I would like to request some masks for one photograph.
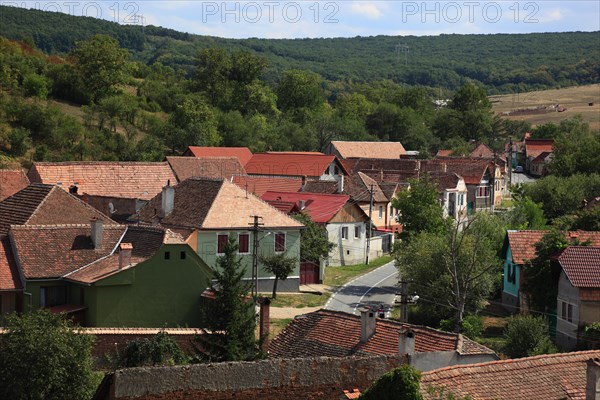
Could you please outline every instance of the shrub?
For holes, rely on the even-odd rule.
[[[548,334],[548,328],[547,324],[543,318],[527,315],[525,316],[519,316],[511,318],[505,329],[504,336],[506,341],[504,353],[510,357],[515,358],[554,353],[558,350],[552,343]]]
[[[118,358],[119,365],[125,367],[135,367],[153,365],[151,366],[164,365],[173,365],[187,363],[187,358],[176,342],[164,331],[160,331],[158,334],[150,338],[138,339],[128,342],[123,355]]]
[[[408,365],[403,365],[385,374],[381,377],[368,389],[360,397],[360,399],[369,400],[422,400],[423,398],[420,392],[420,384],[421,372]]]

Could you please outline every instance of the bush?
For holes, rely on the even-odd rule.
[[[504,353],[512,358],[517,358],[545,354],[555,353],[557,350],[551,341],[548,332],[548,327],[543,317],[526,316],[519,316],[511,318],[505,329],[504,336],[506,341]]]
[[[91,351],[93,340],[92,336],[78,333],[70,321],[44,310],[19,315],[15,314],[8,317],[5,324],[6,332],[0,339],[0,399],[90,399],[94,389]]]
[[[164,365],[173,365],[185,363],[189,361],[179,346],[165,331],[160,331],[158,334],[150,338],[138,339],[128,342],[124,352],[123,356],[118,357],[118,365],[124,367],[135,367],[153,365],[151,366]]]
[[[32,73],[25,76],[23,80],[23,86],[26,96],[34,96],[38,97],[42,99],[46,99],[50,91],[51,83],[46,77],[33,73]]]
[[[360,396],[360,399],[369,400],[422,400],[423,398],[420,392],[420,383],[421,373],[414,368],[408,365],[403,365],[385,374],[381,377],[368,389]]]
[[[461,333],[470,339],[474,339],[480,337],[484,328],[482,319],[479,315],[471,314],[464,317],[463,322],[463,328]],[[455,324],[455,318],[450,318],[441,320],[439,325],[440,329],[449,332],[453,332]]]

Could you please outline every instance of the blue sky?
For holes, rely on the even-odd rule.
[[[435,35],[447,33],[472,34],[580,31],[600,31],[600,1],[515,1],[393,1],[389,0],[375,1],[315,1],[260,0],[254,1],[167,1],[163,0],[121,1],[47,1],[29,2],[0,0],[0,4],[21,6],[102,18],[120,23],[151,24],[192,33],[231,38],[259,37],[264,38],[346,37],[384,35]]]

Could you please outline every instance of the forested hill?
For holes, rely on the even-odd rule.
[[[600,69],[599,32],[542,33],[538,34],[447,35],[429,37],[397,37],[385,36],[325,39],[226,39],[188,34],[153,26],[130,26],[92,18],[2,6],[0,10],[0,36],[32,42],[42,51],[52,54],[69,52],[76,41],[83,40],[97,33],[106,33],[118,39],[121,46],[130,50],[134,59],[149,64],[159,61],[164,65],[183,69],[189,73],[193,70],[198,49],[215,46],[231,49],[251,50],[266,57],[269,63],[265,78],[273,82],[286,69],[301,69],[316,72],[329,81],[368,82],[388,79],[401,83],[456,89],[468,79],[478,81],[487,88],[489,94],[521,91],[552,87],[599,82]],[[410,47],[407,59],[397,56],[395,47],[400,44]]]

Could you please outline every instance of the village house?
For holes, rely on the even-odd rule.
[[[534,173],[533,168],[533,162],[536,160],[535,174],[542,175],[542,171],[544,171],[544,165],[550,161],[549,155],[553,152],[553,148],[554,140],[550,139],[533,139],[527,138],[524,140],[525,160],[525,172]],[[543,157],[538,159],[543,153],[548,153]]]
[[[0,201],[1,201],[21,190],[28,186],[30,182],[22,169],[14,170],[0,169]]]
[[[333,194],[321,194],[305,192],[299,192],[295,193],[268,191],[261,198],[273,206],[288,214],[299,213],[304,213],[311,217],[312,221],[323,225],[327,231],[329,241],[337,245],[330,253],[327,264],[333,266],[357,264],[365,261],[366,252],[368,216],[355,202],[351,201],[349,195]],[[383,255],[381,236],[371,238],[371,259]]]
[[[239,254],[246,272],[245,279],[251,280],[252,276],[253,244],[256,236],[258,243],[258,255],[267,255],[282,253],[298,260],[295,269],[286,280],[279,282],[278,291],[297,291],[299,287],[299,267],[300,233],[303,225],[228,180],[203,178],[190,178],[174,186],[167,186],[136,214],[137,222],[165,227],[182,235],[185,240],[208,266],[215,268],[218,256],[222,255],[229,236],[234,235],[239,245]],[[273,275],[259,267],[258,274],[258,291],[271,291],[274,279]],[[253,215],[258,217],[259,229],[257,233],[252,231],[254,220]]]
[[[269,152],[254,154],[250,160],[244,165],[247,175],[291,177],[299,177],[308,180],[339,181],[343,176],[347,174],[339,160],[335,156],[314,152]]]
[[[336,155],[340,159],[359,158],[398,159],[407,153],[406,151],[400,142],[377,142],[355,141],[332,141],[327,147],[326,154]]]
[[[561,271],[558,285],[556,343],[565,350],[574,350],[580,342],[579,336],[587,324],[600,321],[600,247],[578,246],[570,246],[565,249],[558,258]]]
[[[322,309],[317,311],[296,317],[269,345],[269,356],[273,358],[301,358],[321,356],[334,357],[344,357],[354,355],[408,355],[410,365],[422,371],[426,371],[458,364],[469,364],[497,360],[497,356],[492,350],[469,339],[460,334],[444,332],[432,328],[402,323],[391,320],[377,318],[377,312],[370,310],[361,310],[360,316]]]
[[[103,213],[118,221],[124,221],[139,210],[143,205],[161,191],[163,186],[176,183],[176,177],[167,162],[119,162],[82,161],[78,162],[34,162],[27,174],[32,183],[40,183],[59,186],[79,197]]]
[[[234,157],[189,157],[169,156],[165,159],[173,171],[178,183],[192,177],[202,177],[224,179],[231,180],[234,175],[243,175],[245,171],[238,158]]]
[[[531,161],[530,164],[531,168],[530,173],[533,176],[542,176],[546,175],[547,171],[547,166],[552,159],[552,152],[544,151]]]
[[[304,180],[302,177],[290,176],[281,176],[271,175],[267,176],[245,175],[236,175],[232,177],[232,182],[241,188],[258,197],[261,197],[265,192],[269,191],[296,192],[302,190]]]

